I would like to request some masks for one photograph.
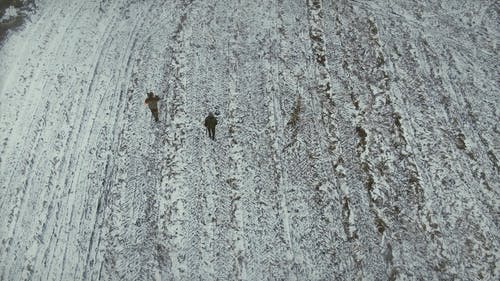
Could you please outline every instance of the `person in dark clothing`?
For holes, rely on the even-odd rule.
[[[213,140],[215,140],[215,127],[217,124],[217,120],[214,116],[212,112],[211,111],[207,117],[206,116],[205,122],[204,124],[208,131],[209,137]]]
[[[160,99],[159,97],[153,94],[153,92],[150,92],[147,94],[148,96],[145,101],[145,104],[147,104],[156,122],[160,121],[159,120],[158,111],[158,102]]]

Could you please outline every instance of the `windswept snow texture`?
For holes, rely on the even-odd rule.
[[[382,0],[332,1],[196,0],[158,1],[115,0],[111,1],[37,0],[37,10],[21,30],[11,34],[0,51],[0,280],[499,280],[500,237],[499,152],[499,3],[493,0],[401,1]],[[208,138],[202,122],[209,111],[220,111],[215,142]],[[156,124],[144,102],[148,90],[160,95],[160,122]]]

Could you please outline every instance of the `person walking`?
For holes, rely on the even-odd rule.
[[[158,102],[160,99],[158,96],[154,95],[153,91],[146,94],[148,96],[145,101],[145,104],[147,104],[156,122],[160,121],[159,120],[158,107]]]
[[[205,118],[205,122],[204,124],[207,129],[209,136],[212,140],[215,140],[215,127],[217,124],[217,120],[215,116],[214,116],[212,112],[209,112],[208,116]]]

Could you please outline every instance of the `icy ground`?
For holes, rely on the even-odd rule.
[[[110,1],[36,0],[37,10],[21,30],[10,34],[0,52],[0,280],[449,280],[498,280],[500,239],[499,152],[499,1],[490,0],[346,0],[328,1],[200,0],[154,1],[116,0]],[[202,122],[209,110],[220,111],[215,143],[207,138]],[[160,95],[160,123],[155,123],[143,101],[148,90]]]

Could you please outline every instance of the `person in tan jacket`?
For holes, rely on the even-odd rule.
[[[152,92],[147,93],[148,96],[145,101],[145,104],[147,104],[156,122],[160,121],[159,120],[158,111],[158,101],[161,99],[157,96],[153,94],[155,93]]]

